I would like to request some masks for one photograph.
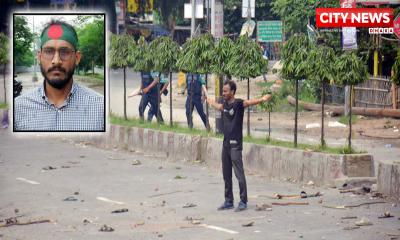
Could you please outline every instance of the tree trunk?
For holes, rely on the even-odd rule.
[[[193,73],[191,73],[191,78],[190,95],[190,99],[189,114],[189,118],[191,118],[187,120],[192,124],[188,126],[190,127],[188,128],[193,128],[194,125],[193,120],[193,114],[192,116],[193,112],[193,83],[194,85]],[[189,89],[188,92],[189,94]]]
[[[299,98],[298,90],[299,80],[296,79],[295,86],[295,101],[296,99],[295,106],[295,118],[294,135],[294,147],[297,148],[297,138],[298,122],[298,96]]]
[[[247,136],[250,136],[250,107],[248,107],[247,110]],[[247,100],[251,99],[250,98],[250,81],[248,77],[247,79]]]
[[[124,87],[124,91],[123,89],[124,95],[123,95],[124,97],[124,119],[127,120],[127,114],[126,109],[127,111],[126,94],[126,67],[124,67],[123,70]]]
[[[321,99],[321,147],[325,147],[326,145],[324,138],[324,117],[325,108],[324,110],[325,102],[325,81],[322,81]]]
[[[4,88],[4,103],[7,103],[7,96],[6,91],[7,93],[6,88],[6,64],[3,64],[3,72]]]
[[[161,95],[160,91],[161,89],[160,90],[161,77],[161,73],[159,73],[158,76],[159,82],[157,84],[157,107],[156,118],[158,123],[161,123],[160,111]]]
[[[206,126],[207,132],[210,132],[209,117],[209,107],[207,103],[206,106]],[[205,74],[206,89],[208,90],[208,74]]]
[[[352,130],[352,99],[351,101],[352,97],[352,87],[350,84],[349,102],[350,100],[349,113],[349,126],[348,143],[348,147],[351,152],[351,146]]]
[[[169,74],[170,90],[170,94],[169,92],[170,96],[170,127],[174,126],[173,125],[172,108],[172,99],[173,101],[172,96],[172,72],[170,72]]]
[[[268,141],[272,140],[271,139],[271,112],[269,109],[268,114]]]
[[[94,69],[94,61],[92,59],[92,73],[94,77],[94,72],[95,74]]]

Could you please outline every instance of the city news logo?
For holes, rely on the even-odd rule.
[[[393,18],[394,16],[392,8],[316,8],[316,24],[317,28],[339,28],[346,27],[369,28],[369,34],[393,34],[394,32],[393,26],[394,28]]]

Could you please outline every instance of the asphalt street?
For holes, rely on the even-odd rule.
[[[232,211],[217,211],[216,209],[223,201],[223,182],[220,169],[212,169],[201,163],[168,162],[164,156],[147,155],[140,152],[129,152],[115,149],[109,150],[97,148],[86,142],[75,142],[68,138],[34,134],[26,135],[14,135],[7,130],[0,130],[0,226],[4,225],[7,218],[17,217],[19,223],[41,220],[51,220],[46,223],[0,227],[0,239],[9,240],[36,239],[40,240],[53,239],[191,239],[341,239],[394,239],[400,235],[400,207],[390,202],[343,209],[327,208],[323,205],[334,206],[350,205],[385,200],[381,199],[373,199],[368,195],[341,194],[338,190],[327,186],[316,187],[299,183],[270,181],[260,176],[247,174],[249,197],[249,209],[239,213]],[[321,192],[324,196],[302,199],[270,199],[276,194],[299,194],[302,190],[311,193]],[[347,230],[363,218],[368,218],[373,225]],[[310,205],[288,206],[270,205],[274,202],[302,202]],[[269,204],[269,211],[255,211],[257,205]],[[114,229],[113,233],[98,231],[105,225]],[[395,217],[389,218],[377,218],[387,211]],[[234,195],[238,196],[237,182],[234,180]],[[127,208],[128,212],[116,213],[110,212]],[[248,227],[242,226],[253,223]]]

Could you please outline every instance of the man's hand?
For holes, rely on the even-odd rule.
[[[262,98],[263,103],[264,102],[268,101],[273,97],[269,94],[266,95],[265,94]]]
[[[144,94],[146,94],[150,91],[149,90],[147,87],[142,90]]]

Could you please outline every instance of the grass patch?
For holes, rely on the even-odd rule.
[[[202,136],[206,137],[206,136],[222,138],[222,135],[216,134],[213,132],[209,132],[202,130],[194,128],[192,129],[185,127],[180,126],[176,123],[175,122],[171,128],[168,124],[158,124],[157,122],[153,122],[141,121],[140,119],[132,118],[128,118],[128,120],[126,120],[120,117],[113,115],[109,116],[110,123],[129,127],[136,127],[152,129],[156,130],[173,132],[178,133],[188,134]]]
[[[266,138],[260,139],[262,138],[255,138],[246,136],[245,138],[244,136],[244,142],[245,142],[264,145],[270,145],[288,148],[292,148],[295,149],[294,144],[293,142],[284,141],[280,140],[272,139],[271,137],[268,141]],[[337,148],[329,147],[327,146],[323,147],[320,145],[315,145],[299,143],[298,142],[297,149],[307,151],[314,152],[318,152],[334,154],[350,154],[348,153],[344,153],[343,148]],[[355,153],[354,148],[352,153]]]
[[[89,73],[85,73],[87,74],[77,74],[79,78],[79,81],[92,84],[93,85],[103,85],[104,83],[104,75],[102,74],[94,73],[96,74]]]
[[[171,127],[167,124],[159,124],[156,122],[152,122],[142,121],[138,119],[132,118],[125,120],[122,118],[114,115],[110,115],[109,120],[111,124],[120,125],[130,127],[134,127],[145,128],[163,131],[187,134],[205,137],[214,137],[222,139],[223,135],[212,132],[208,132],[204,130],[196,129],[189,129],[189,128],[180,126],[176,123]],[[343,154],[358,153],[352,148],[350,152],[348,148],[342,148],[322,147],[319,145],[303,144],[299,143],[297,149],[308,151],[328,153],[333,154]],[[280,140],[272,139],[267,140],[266,138],[256,138],[244,136],[243,141],[249,143],[264,145],[269,145],[282,147],[289,148],[294,148],[293,142],[284,141]]]
[[[349,116],[342,116],[339,118],[339,122],[343,124],[348,125],[349,121]],[[352,115],[352,124],[354,124],[360,119],[358,115]]]
[[[0,109],[8,109],[8,104],[6,103],[0,103]]]

